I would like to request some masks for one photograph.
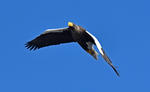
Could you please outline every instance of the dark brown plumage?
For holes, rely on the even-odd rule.
[[[106,62],[111,66],[118,76],[120,76],[119,74],[113,65],[111,61],[106,54],[103,49],[98,40],[90,33],[80,26],[73,24],[75,23],[69,22],[68,21],[68,26],[70,27],[58,29],[49,29],[47,30],[39,36],[32,40],[26,43],[26,45],[27,49],[34,50],[44,47],[53,45],[57,45],[62,43],[77,42],[78,42],[79,45],[87,52],[91,55],[97,60],[98,58],[98,53],[94,50],[93,45],[96,45],[100,53]]]
[[[74,41],[71,35],[71,31],[70,33],[69,28],[64,28],[66,29],[51,30],[48,31],[48,30],[42,34],[31,41],[27,42],[26,47],[31,50],[35,50],[43,47],[51,45],[55,45],[63,43],[73,42]]]

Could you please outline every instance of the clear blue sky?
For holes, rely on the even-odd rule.
[[[0,92],[150,92],[150,58],[150,48],[150,2],[147,0],[1,0],[0,3]],[[35,51],[30,51],[25,48],[24,45],[27,41],[31,40],[37,36],[41,33],[46,29],[51,28],[59,28],[67,26],[67,21],[71,21],[86,28],[89,32],[96,36],[101,43],[105,51],[112,60],[114,65],[118,67],[121,77],[117,77],[116,75],[109,65],[99,56],[99,60],[97,61],[83,50],[78,44],[74,43],[64,44],[45,48]]]

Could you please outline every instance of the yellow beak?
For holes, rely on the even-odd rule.
[[[71,27],[73,26],[73,23],[72,22],[68,22],[68,26]]]

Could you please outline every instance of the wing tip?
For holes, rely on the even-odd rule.
[[[112,66],[113,70],[114,70],[118,77],[120,77],[120,74],[119,73],[114,66]]]
[[[40,48],[36,45],[35,45],[31,42],[27,42],[25,45],[25,47],[31,51],[33,50],[34,51]]]
[[[112,63],[112,62],[106,54],[102,48],[101,49],[103,53],[102,57],[103,57],[106,62],[111,66],[117,75],[119,78],[120,76],[120,74],[119,73]]]

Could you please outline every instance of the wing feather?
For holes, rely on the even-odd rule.
[[[27,49],[34,50],[47,46],[60,44],[63,43],[74,42],[73,38],[72,37],[71,32],[69,28],[62,28],[60,29],[49,29],[47,30],[39,36],[32,40],[26,43],[26,45]]]
[[[90,36],[91,36],[95,43],[95,44],[97,47],[100,53],[106,62],[111,66],[118,76],[120,76],[118,72],[112,63],[112,62],[106,54],[103,49],[100,43],[95,36],[90,33],[87,31],[86,31],[89,35]]]
[[[96,37],[87,31],[86,31],[92,38],[94,40],[95,44],[97,47],[101,55],[105,55],[104,54],[101,48],[102,48],[101,44],[100,43],[96,38]]]

